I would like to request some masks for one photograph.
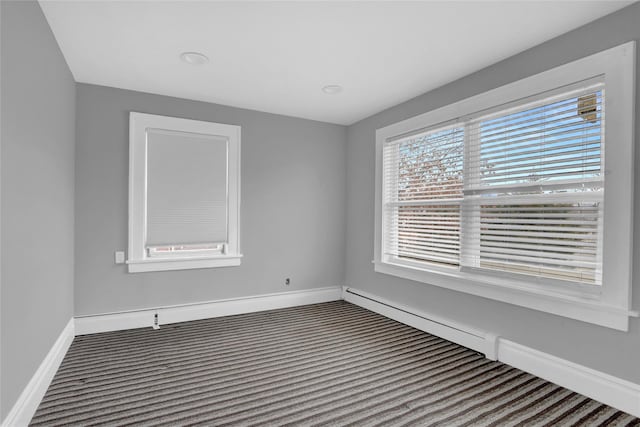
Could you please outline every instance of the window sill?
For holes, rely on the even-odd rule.
[[[222,255],[224,256],[210,257],[189,258],[155,259],[133,260],[127,260],[129,274],[130,273],[179,270],[225,267],[234,266],[240,266],[242,255]]]
[[[374,262],[376,272],[411,280],[512,304],[623,331],[628,331],[629,317],[638,317],[638,312],[602,303],[597,295],[589,294],[580,295],[556,292],[552,292],[541,287],[514,286],[514,281],[500,277],[491,277],[453,270],[449,272],[441,271],[428,271],[410,266],[388,262]]]

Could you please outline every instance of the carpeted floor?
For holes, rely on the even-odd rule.
[[[316,425],[461,426],[465,425],[640,426],[639,419],[501,363],[488,360],[476,352],[412,328],[343,301],[162,326],[159,331],[148,328],[76,337],[32,421],[33,426],[72,425],[165,425],[169,426],[198,425]]]

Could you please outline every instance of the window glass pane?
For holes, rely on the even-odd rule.
[[[390,143],[385,147],[386,192],[385,199],[394,203],[386,207],[387,230],[386,254],[415,261],[425,261],[447,265],[458,265],[460,254],[460,201],[463,195],[464,127],[457,127],[429,132],[404,140]]]
[[[577,180],[600,177],[601,173],[603,106],[602,90],[584,95],[569,98],[533,108],[481,121],[479,125],[480,155],[479,154],[481,186],[510,185],[516,184],[556,182],[560,180]]]
[[[567,202],[555,201],[522,202],[498,201],[491,202],[483,201],[480,208],[480,267],[491,269],[581,282],[589,284],[601,284],[599,237],[599,230],[601,223],[601,202],[585,200],[569,200]]]
[[[401,201],[457,198],[462,197],[463,176],[464,129],[459,127],[425,134],[397,144],[397,199]]]
[[[401,206],[390,208],[390,216],[394,218],[389,235],[388,247],[394,248],[393,255],[403,258],[418,261],[427,261],[452,265],[458,265],[460,254],[460,204]]]

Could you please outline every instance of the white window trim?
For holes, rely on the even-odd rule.
[[[232,125],[163,116],[134,112],[130,112],[129,189],[129,226],[128,269],[129,273],[236,266],[240,265],[242,256],[240,249],[240,159],[241,127]],[[209,255],[195,254],[191,257],[175,257],[167,258],[149,257],[145,251],[146,231],[146,205],[147,147],[146,132],[147,128],[165,129],[173,131],[213,135],[226,138],[228,142],[228,237],[225,254]]]
[[[631,309],[633,224],[635,75],[635,40],[492,90],[376,130],[375,226],[374,269],[378,272],[509,303],[624,331],[628,331],[628,318],[639,314]],[[605,158],[608,165],[616,165],[615,169],[605,166],[604,239],[603,284],[598,292],[584,290],[577,286],[558,289],[542,278],[525,281],[516,276],[487,274],[444,267],[440,268],[394,260],[382,255],[383,237],[383,160],[382,151],[385,140],[448,122],[508,103],[591,79],[599,76],[604,78],[606,94]]]

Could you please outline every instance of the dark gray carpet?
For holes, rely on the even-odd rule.
[[[412,328],[343,301],[169,325],[157,330],[147,328],[76,337],[32,421],[32,426],[73,425],[163,425],[172,426],[195,425],[333,425],[464,426],[468,425],[499,426],[531,425],[542,426],[640,426],[640,420],[622,412],[501,363],[489,361],[476,352]]]

